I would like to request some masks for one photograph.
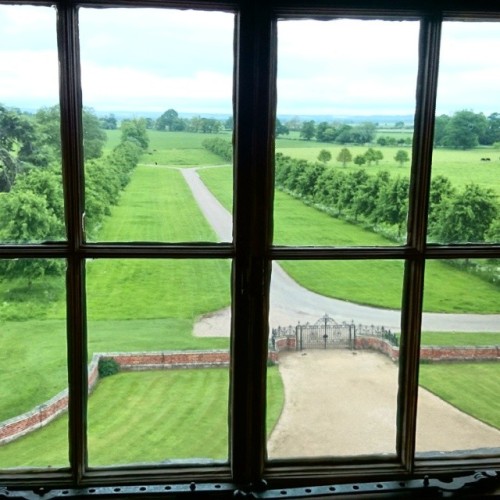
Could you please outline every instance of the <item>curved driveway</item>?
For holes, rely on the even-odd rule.
[[[400,331],[400,311],[375,308],[323,296],[310,291],[296,283],[278,264],[273,262],[270,299],[270,327],[308,322],[312,323],[326,313],[333,317],[337,322],[352,321],[366,325],[377,325],[389,328],[393,331]],[[181,170],[184,177],[209,224],[210,222],[220,241],[232,242],[232,216],[212,194],[201,180],[195,168]],[[429,331],[500,332],[500,315],[423,313],[423,330]],[[229,332],[229,309],[209,316],[203,321],[208,321],[207,328],[213,336],[222,327],[224,332]]]

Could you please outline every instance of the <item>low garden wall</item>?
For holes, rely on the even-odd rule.
[[[472,346],[463,346],[459,347],[449,346],[422,346],[420,352],[420,360],[437,362],[444,361],[496,361],[500,360],[500,346],[484,346],[480,347]],[[383,353],[388,356],[394,361],[399,360],[399,347],[393,345],[386,340],[379,337],[371,336],[359,336],[355,338],[354,349],[359,350],[372,350]],[[276,351],[293,350],[297,350],[295,334],[275,339],[275,347]]]
[[[230,356],[229,351],[217,350],[209,351],[171,351],[122,353],[95,353],[88,367],[88,383],[89,393],[94,389],[99,380],[99,360],[104,359],[113,359],[119,366],[121,370],[128,371],[156,370],[167,369],[181,369],[229,366]],[[0,423],[0,445],[5,444],[29,433],[46,425],[66,411],[68,406],[68,390],[65,389],[51,399],[23,414]],[[496,361],[500,359],[500,346],[474,347],[454,347],[426,346],[421,348],[420,360],[435,361]],[[359,336],[355,340],[354,349],[365,350],[371,350],[383,353],[396,362],[399,358],[399,348],[380,338]],[[296,335],[285,336],[275,340],[275,350],[269,352],[269,361],[278,362],[279,351],[296,351]]]

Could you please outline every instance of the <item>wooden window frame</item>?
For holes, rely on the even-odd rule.
[[[500,10],[483,0],[445,1],[408,0],[399,2],[358,0],[321,1],[265,0],[204,1],[187,0],[87,1],[59,0],[44,2],[16,0],[16,4],[57,6],[57,25],[60,71],[61,136],[67,242],[48,245],[0,245],[0,258],[24,257],[63,258],[68,261],[67,282],[70,466],[69,470],[9,471],[0,474],[0,484],[18,486],[63,485],[77,487],[116,484],[199,481],[226,481],[238,484],[258,484],[265,479],[271,485],[324,484],[332,480],[401,478],[434,473],[466,472],[477,468],[500,468],[500,457],[432,459],[415,458],[415,445],[420,337],[425,264],[429,259],[478,258],[500,258],[500,245],[426,245],[428,195],[430,184],[441,24],[444,19],[494,19],[500,22]],[[83,223],[83,166],[81,76],[79,67],[78,7],[131,7],[186,8],[235,12],[234,131],[234,238],[232,243],[212,244],[102,244],[85,242]],[[412,19],[420,21],[419,58],[407,243],[397,247],[351,248],[273,246],[274,150],[274,128],[276,117],[276,33],[278,18],[332,17]],[[89,468],[86,459],[87,347],[85,312],[85,261],[89,258],[118,258],[232,259],[232,327],[230,383],[230,451],[228,465],[167,467],[163,466],[100,468]],[[266,460],[265,416],[269,297],[272,262],[276,260],[398,259],[405,262],[402,320],[402,338],[399,376],[397,457],[368,460],[361,457],[348,460],[328,459]]]

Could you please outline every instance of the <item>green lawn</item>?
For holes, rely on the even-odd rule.
[[[169,349],[204,349],[228,347],[228,339],[193,338],[192,328],[195,317],[219,309],[229,304],[230,263],[225,260],[183,260],[103,259],[87,262],[87,292],[89,351],[131,351]],[[65,296],[62,278],[48,278],[34,291],[18,281],[0,283],[0,297],[4,303],[18,287],[22,290],[10,304],[11,321],[3,321],[0,342],[0,421],[28,410],[53,396],[66,386]],[[187,189],[179,171],[165,168],[141,166],[136,169],[118,205],[106,221],[100,233],[104,241],[128,240],[215,241],[215,237]],[[155,198],[155,208],[150,207],[152,193]],[[48,290],[52,294],[49,301],[45,295]],[[16,321],[24,316],[30,321]]]
[[[228,460],[228,399],[229,377],[228,369],[214,369],[176,370],[122,373],[103,379],[89,399],[88,421],[89,461],[90,466],[131,463],[135,462],[160,462],[171,459],[205,459]],[[27,466],[67,466],[67,416],[63,415],[45,428],[0,448],[0,468]],[[281,380],[277,368],[273,367],[268,370],[269,403],[267,409],[267,425],[270,432],[280,415],[283,403],[283,394]],[[192,411],[195,403],[197,411]]]
[[[500,363],[490,362],[492,363],[459,363],[421,364],[420,369],[420,384],[444,400],[480,420],[500,429]]]
[[[397,309],[401,307],[401,294],[403,279],[403,263],[399,261],[282,261],[281,265],[299,283],[306,288],[327,296],[379,307]],[[329,216],[280,191],[275,191],[275,243],[288,245],[307,244],[342,246],[352,246],[367,245],[371,246],[394,245],[392,241],[358,226]],[[469,274],[438,261],[428,261],[426,271],[424,309],[429,312],[448,312],[499,313],[500,293],[499,288],[473,275]],[[228,210],[232,205],[231,182],[231,168],[199,169],[200,176],[214,194]]]
[[[433,346],[495,346],[500,345],[500,333],[476,332],[423,332],[421,341],[422,345]]]

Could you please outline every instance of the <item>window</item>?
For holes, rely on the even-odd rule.
[[[0,108],[0,256],[2,273],[0,319],[0,485],[86,487],[142,483],[183,487],[194,480],[229,494],[238,485],[268,481],[270,488],[454,474],[499,466],[500,447],[498,379],[500,219],[498,178],[500,105],[495,100],[500,77],[496,62],[485,57],[500,41],[500,12],[479,11],[472,2],[455,11],[426,10],[417,0],[402,11],[380,5],[293,2],[149,2],[56,2],[52,5],[0,3],[0,51],[11,63],[0,70],[4,99]]]

